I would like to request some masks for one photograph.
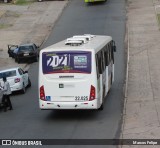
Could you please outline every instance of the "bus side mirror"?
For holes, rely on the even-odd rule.
[[[113,45],[113,51],[116,52],[116,47],[117,46]]]
[[[116,48],[115,41],[112,41],[112,48],[114,52],[116,52]]]

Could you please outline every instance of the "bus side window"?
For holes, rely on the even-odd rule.
[[[98,55],[98,59],[99,67],[99,72],[101,75],[103,71],[102,67],[102,63],[101,54],[99,51]]]
[[[106,44],[105,49],[105,64],[107,67],[109,62],[108,61],[108,46]]]
[[[102,57],[102,56],[101,52],[99,52],[97,53],[98,59],[98,64],[99,74],[102,74],[103,72]]]
[[[109,46],[110,44],[109,48],[110,46],[109,50],[110,62],[112,61],[112,45],[110,41]]]
[[[106,67],[105,63],[105,59],[104,48],[101,53],[102,57],[102,63],[103,71],[104,71]]]
[[[115,41],[112,40],[112,46],[113,52],[116,52],[116,48]]]
[[[98,59],[98,64],[99,74],[102,74],[106,67],[107,62],[105,61],[109,58],[104,56],[107,56],[105,54],[105,50],[101,50],[103,51],[98,52],[96,56],[98,57],[95,59]],[[106,64],[105,65],[105,63],[106,63]]]
[[[96,67],[97,75],[97,79],[100,77],[99,68],[98,56],[97,53],[95,58],[96,60]]]
[[[115,49],[113,45],[113,40],[111,43],[112,50],[111,48],[111,58],[114,64],[114,55]]]
[[[108,53],[107,52],[108,55],[108,66],[109,64],[111,59],[110,56],[110,44],[108,44],[108,51],[107,49]]]
[[[95,66],[99,69],[97,70],[99,74],[101,74],[101,70],[102,72],[101,67],[99,56],[99,53],[97,53],[96,56],[96,62],[97,66]]]

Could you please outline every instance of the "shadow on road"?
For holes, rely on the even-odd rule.
[[[54,110],[50,112],[46,118],[47,118],[47,120],[71,120],[76,119],[74,120],[78,119],[89,120],[97,118],[94,116],[98,116],[99,115],[101,111],[95,110]]]
[[[105,4],[106,2],[107,1],[102,1],[100,2],[95,2],[91,3],[93,2],[87,3],[85,4],[88,6],[100,6]]]

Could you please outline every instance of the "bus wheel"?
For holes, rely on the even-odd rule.
[[[108,91],[108,95],[110,93],[112,82],[113,84],[113,79],[112,81],[113,77],[111,73],[111,76],[110,87]]]
[[[113,77],[111,72],[111,86],[113,82]]]
[[[102,111],[104,107],[103,102],[98,110]]]
[[[103,110],[104,106],[104,102],[105,94],[105,85],[103,88],[103,96],[102,103],[99,109],[97,110]]]

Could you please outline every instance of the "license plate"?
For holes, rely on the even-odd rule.
[[[30,54],[26,53],[25,52],[24,56],[28,56]]]

